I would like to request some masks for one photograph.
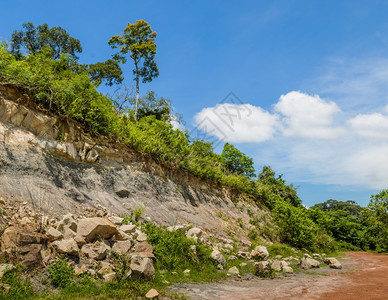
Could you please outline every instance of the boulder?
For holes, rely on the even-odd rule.
[[[116,216],[111,216],[107,219],[110,221],[114,224],[117,225],[121,225],[124,219],[120,217]]]
[[[256,271],[257,272],[264,273],[269,273],[271,270],[271,266],[269,262],[267,261],[263,261],[259,262],[255,262],[254,264],[254,267]]]
[[[74,239],[71,238],[69,239],[58,240],[51,243],[51,244],[56,251],[61,254],[65,254],[70,255],[79,256],[79,249],[77,244]]]
[[[23,265],[29,270],[32,270],[43,266],[42,248],[42,244],[31,244],[23,246],[22,246],[18,248],[18,252],[21,256],[20,260]]]
[[[127,254],[132,247],[133,245],[132,241],[128,240],[129,241],[119,241],[115,242],[112,248],[112,252],[114,252],[123,255]]]
[[[318,260],[322,260],[322,258],[320,254],[316,253],[314,253],[313,256],[313,258]]]
[[[118,232],[117,228],[112,222],[107,219],[98,217],[94,217],[92,218],[87,218],[79,220],[78,224],[77,233],[78,236],[82,236],[88,242],[92,242],[96,240],[96,239],[100,237],[105,239],[109,239]]]
[[[293,271],[292,267],[288,266],[283,266],[283,271],[286,273],[290,274],[294,273],[294,269]]]
[[[319,268],[320,262],[314,259],[310,258],[306,256],[300,260],[300,264],[302,268],[306,270],[312,268]]]
[[[240,274],[238,268],[235,266],[234,266],[230,268],[229,267],[228,274],[233,275],[238,275]]]
[[[341,264],[336,258],[330,257],[328,258],[324,258],[324,263],[328,264],[330,268],[338,269],[342,269],[342,265]]]
[[[280,260],[274,260],[271,265],[271,268],[276,271],[278,271],[278,272],[282,270],[282,265]]]
[[[63,234],[59,231],[56,229],[52,227],[51,227],[47,230],[46,235],[47,238],[50,242],[61,239],[63,238]]]
[[[64,233],[65,228],[69,228],[70,229],[74,232],[77,232],[77,224],[73,217],[72,218],[72,214],[66,214],[58,224],[57,229],[57,230],[63,233]]]
[[[34,231],[34,229],[29,226],[11,226],[6,228],[3,233],[1,237],[1,251],[12,251],[17,248],[23,246],[31,244],[40,244],[43,242],[43,238],[41,234]]]
[[[130,268],[132,272],[132,276],[136,278],[141,278],[150,279],[154,278],[155,274],[155,270],[153,265],[153,261],[152,259],[147,257],[143,257],[139,255],[136,255],[132,256],[131,261]]]
[[[120,230],[125,233],[128,234],[130,234],[135,233],[136,229],[136,226],[131,224],[127,224],[129,225],[124,225],[120,226],[119,230]]]
[[[111,250],[111,248],[106,244],[102,242],[98,241],[93,244],[87,244],[83,245],[81,249],[81,253],[87,257],[92,259],[95,260],[104,260]]]
[[[226,260],[222,253],[216,249],[213,249],[212,253],[211,254],[211,258],[218,262],[218,263],[224,267],[226,266]]]
[[[264,246],[258,246],[253,249],[250,254],[252,259],[259,259],[264,260],[268,259],[269,255],[267,248]]]

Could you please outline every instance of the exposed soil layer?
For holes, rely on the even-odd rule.
[[[246,299],[329,299],[341,300],[346,299],[352,300],[357,299],[388,299],[388,255],[378,254],[374,254],[363,252],[348,252],[341,262],[343,266],[343,270],[334,270],[327,267],[311,270],[308,272],[301,272],[285,278],[267,279],[254,278],[242,280],[230,279],[218,283],[196,284],[180,284],[173,287],[173,291],[182,293],[186,295],[191,299],[237,299],[241,300]]]

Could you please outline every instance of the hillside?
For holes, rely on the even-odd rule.
[[[238,202],[244,200],[244,195],[207,181],[202,180],[183,171],[155,162],[152,158],[142,155],[119,143],[115,143],[100,135],[91,135],[77,122],[44,113],[28,106],[31,100],[13,85],[0,85],[0,137],[2,141],[0,148],[1,163],[0,178],[0,190],[2,195],[26,201],[38,211],[55,216],[63,215],[69,212],[76,214],[86,207],[93,208],[101,206],[118,215],[127,215],[138,207],[142,207],[148,219],[164,225],[191,224],[225,237],[227,227],[237,223],[240,217],[248,227],[248,209],[257,211],[257,206],[244,202],[243,209],[238,209]],[[220,212],[231,222],[226,222],[216,215]]]

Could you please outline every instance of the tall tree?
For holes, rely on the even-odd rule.
[[[133,60],[135,68],[133,69],[134,79],[136,82],[136,92],[135,115],[135,121],[137,119],[139,100],[139,83],[141,77],[143,83],[150,82],[159,75],[159,73],[155,58],[157,45],[156,45],[155,40],[157,33],[153,31],[150,25],[145,20],[139,20],[134,24],[128,23],[122,34],[114,36],[107,42],[113,49],[120,48],[119,52],[114,55],[114,59],[126,63],[126,56],[129,52],[129,55]]]
[[[55,27],[49,28],[48,24],[43,24],[36,27],[31,23],[24,23],[22,26],[23,30],[13,32],[11,39],[11,53],[17,57],[22,57],[21,49],[25,48],[29,54],[36,54],[44,46],[48,46],[53,49],[53,58],[58,59],[61,54],[67,53],[77,59],[76,53],[82,53],[82,48],[79,40],[70,36],[66,30],[60,27]]]

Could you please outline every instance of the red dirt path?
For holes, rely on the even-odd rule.
[[[323,293],[319,299],[325,300],[330,299],[342,300],[349,299],[360,299],[364,300],[375,299],[388,299],[388,255],[367,253],[363,252],[349,252],[344,260],[350,260],[352,264],[354,264],[357,270],[347,275],[343,275],[349,280],[349,284],[348,284],[328,293]]]
[[[343,270],[334,270],[327,267],[313,270],[309,273],[302,272],[282,279],[262,279],[255,277],[250,280],[241,280],[231,279],[217,283],[191,284],[178,284],[171,290],[182,293],[192,299],[226,300],[261,299],[269,300],[273,299],[294,300],[298,299],[345,300],[388,300],[388,255],[362,252],[348,252],[341,262],[343,266]]]

